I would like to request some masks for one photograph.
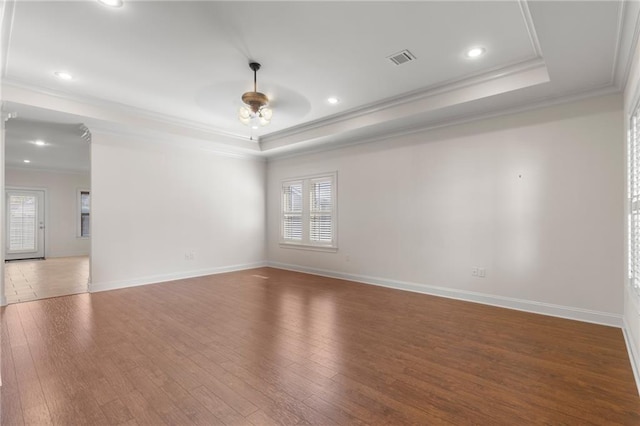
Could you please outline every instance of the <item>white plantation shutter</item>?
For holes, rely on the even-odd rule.
[[[20,195],[11,195],[8,197],[9,211],[9,243],[8,252],[31,251],[36,250],[36,241],[37,225],[36,221],[37,213],[37,198],[34,196]]]
[[[330,177],[322,177],[324,178],[311,179],[310,184],[310,241],[322,243],[331,244],[333,240],[333,199],[332,195],[333,191],[333,179]]]
[[[629,273],[631,285],[638,290],[640,290],[640,103],[636,108],[631,118],[628,141],[629,142],[628,163],[628,194],[630,203],[629,208]]]
[[[302,221],[303,211],[303,182],[301,181],[283,183],[282,190],[283,210],[282,237],[284,241],[302,241],[303,231]]]
[[[281,243],[332,249],[336,248],[336,173],[325,175],[287,181],[282,183],[282,206]]]

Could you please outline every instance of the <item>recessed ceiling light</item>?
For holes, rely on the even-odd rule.
[[[34,145],[43,146],[47,144],[43,141],[41,140],[36,140],[34,143],[36,144]]]
[[[477,58],[481,56],[485,53],[485,49],[481,47],[476,47],[469,49],[466,54],[467,57],[472,59]]]
[[[123,4],[123,0],[98,0],[98,2],[106,6],[117,8],[117,7],[121,7]]]
[[[62,80],[72,80],[73,78],[74,77],[70,74],[66,72],[60,71],[54,73],[55,76]]]
[[[27,159],[23,160],[24,163],[30,163],[31,161]]]
[[[329,97],[327,100],[327,102],[331,104],[335,104],[339,103],[339,99],[335,97]]]

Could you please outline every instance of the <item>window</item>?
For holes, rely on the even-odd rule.
[[[78,190],[78,208],[79,212],[78,229],[78,237],[90,237],[90,190]]]
[[[640,292],[640,104],[637,104],[631,116],[628,138],[628,186],[629,208],[628,227],[629,276],[631,286]]]
[[[337,249],[336,236],[336,173],[283,181],[281,194],[282,200],[281,243],[285,244],[324,249]]]

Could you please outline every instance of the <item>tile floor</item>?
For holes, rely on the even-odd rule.
[[[45,260],[34,260],[5,262],[5,295],[8,303],[14,303],[64,295],[86,292],[89,275],[89,256],[81,256],[77,257],[49,258]]]

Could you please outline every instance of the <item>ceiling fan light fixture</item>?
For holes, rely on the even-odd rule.
[[[273,115],[273,110],[265,106],[260,109],[258,115],[260,119],[264,126],[270,122]]]
[[[272,110],[268,108],[269,98],[264,94],[257,91],[257,72],[261,66],[258,62],[251,62],[249,65],[254,72],[254,91],[244,93],[241,98],[244,105],[239,108],[238,118],[242,123],[255,129],[269,124],[273,114]]]

